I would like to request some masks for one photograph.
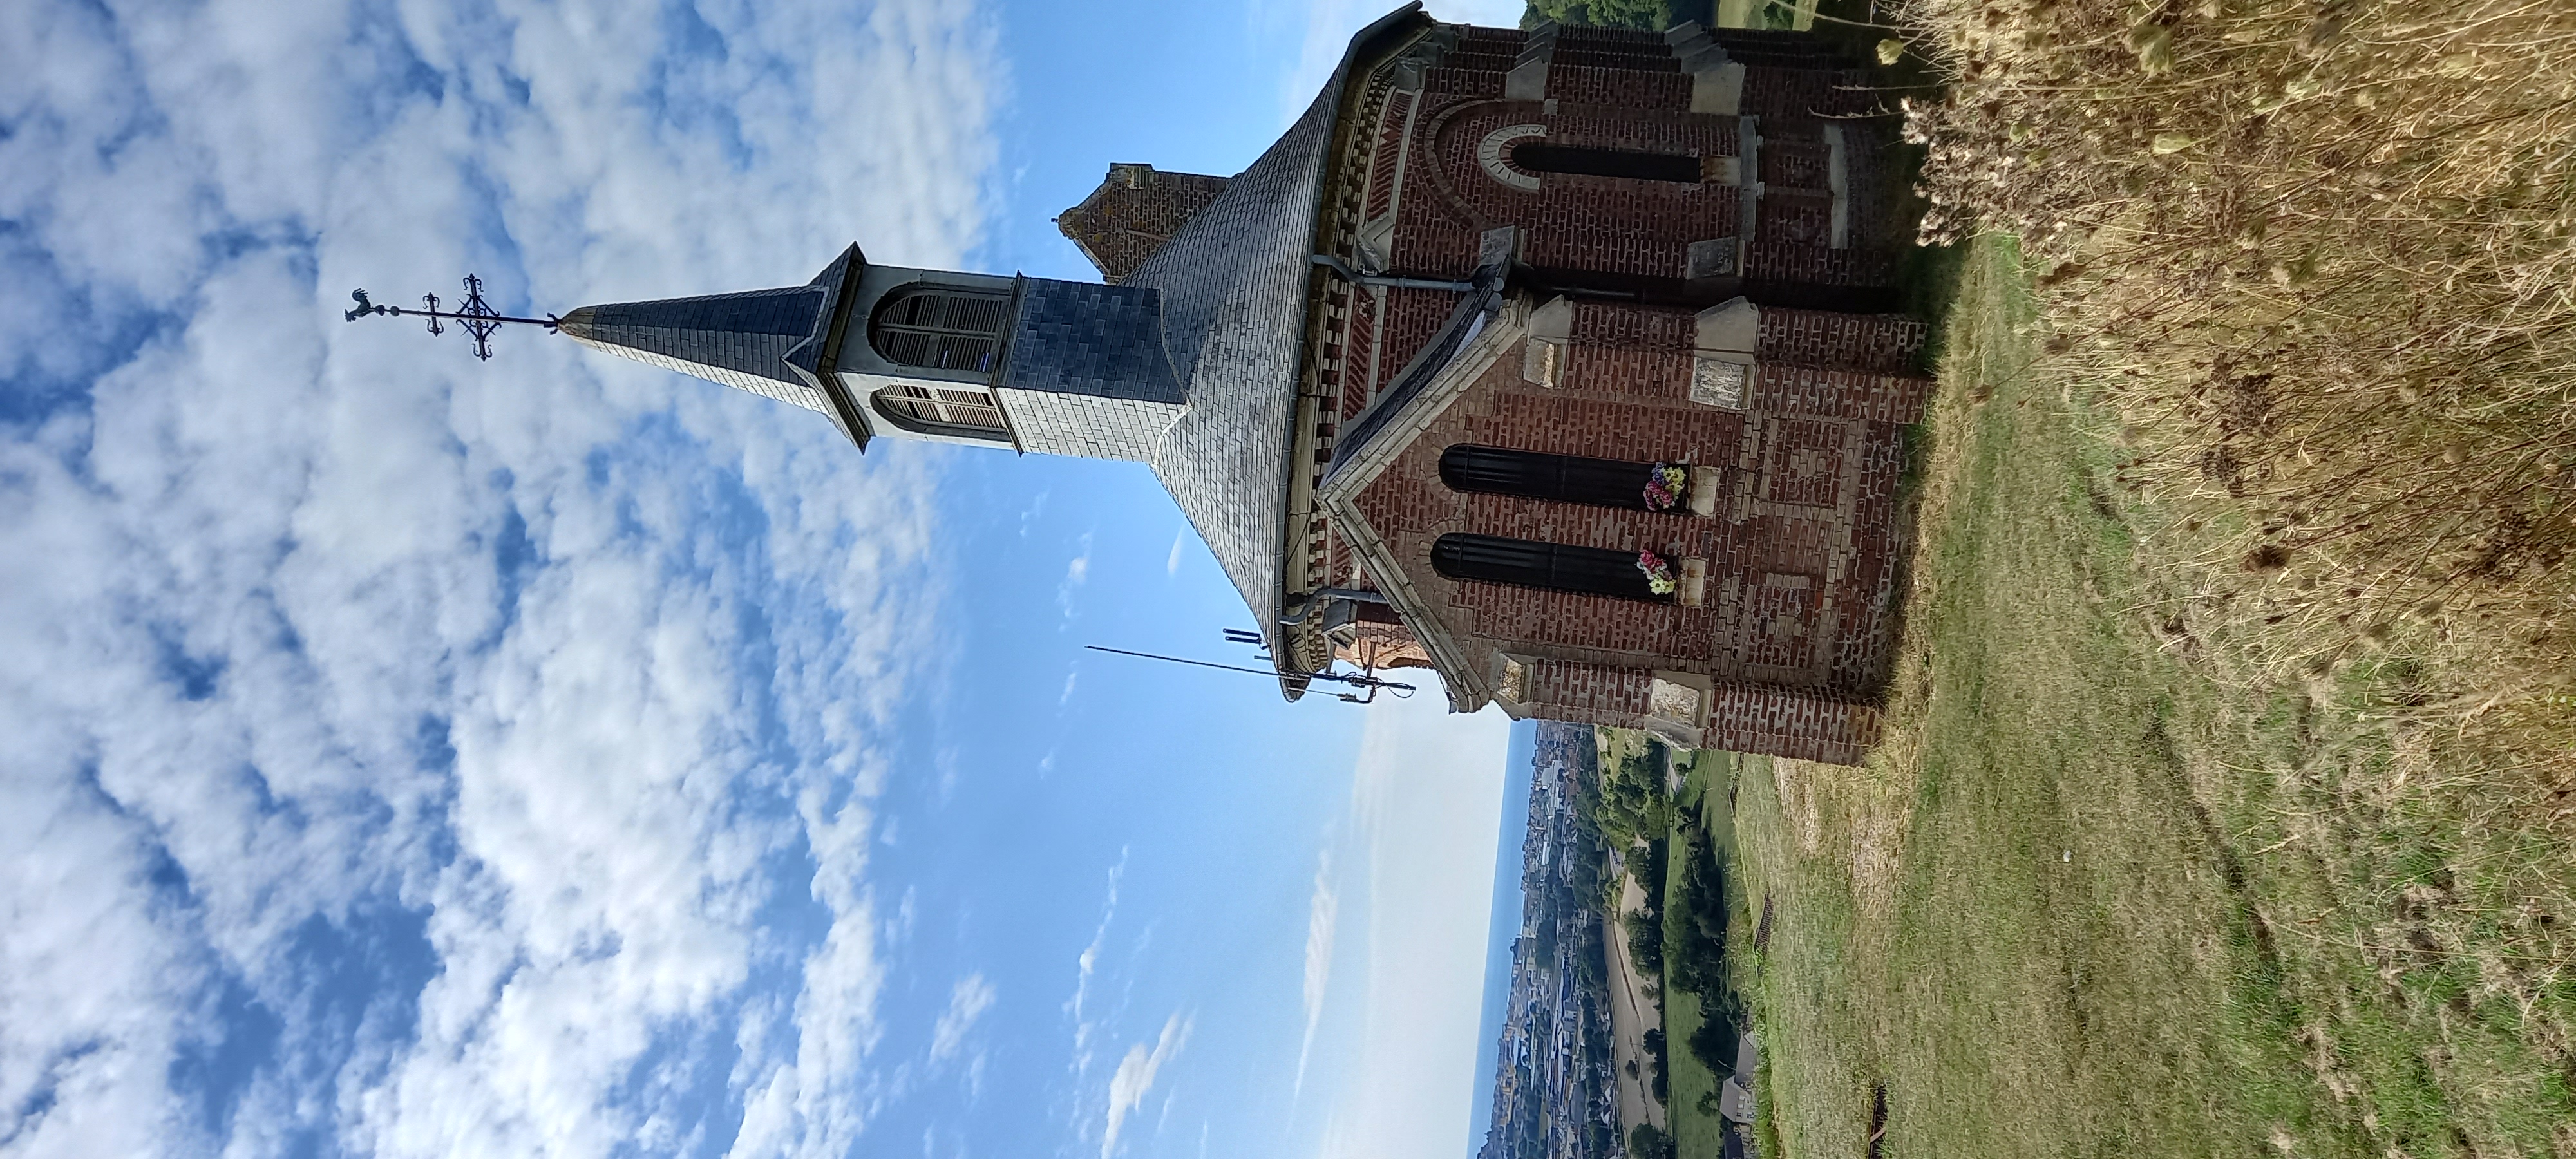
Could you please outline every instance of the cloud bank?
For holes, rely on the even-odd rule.
[[[869,7],[212,3],[151,9],[25,0],[0,16],[0,468],[0,1148],[31,1156],[218,1152],[845,1154],[869,1120],[884,955],[866,861],[889,721],[925,683],[933,479],[858,458],[812,415],[511,333],[489,367],[392,321],[343,327],[335,312],[353,284],[395,303],[478,270],[505,312],[799,282],[854,236],[887,260],[953,264],[978,242],[999,65],[972,4],[886,0]]]

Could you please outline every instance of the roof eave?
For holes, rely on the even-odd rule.
[[[1321,640],[1320,627],[1286,624],[1290,598],[1287,563],[1303,550],[1309,524],[1281,528],[1279,580],[1264,633],[1268,637],[1284,700],[1297,701],[1311,684],[1311,669],[1302,667],[1306,655],[1317,650]],[[1338,140],[1348,130],[1347,115],[1364,86],[1347,84],[1354,75],[1396,50],[1401,34],[1436,22],[1424,12],[1422,0],[1412,0],[1355,32],[1326,87],[1343,86],[1334,107],[1331,134]],[[1295,509],[1297,491],[1314,483],[1312,465],[1316,451],[1316,410],[1304,387],[1311,352],[1301,349],[1294,377],[1301,395],[1282,438],[1279,504],[1283,515]],[[1338,144],[1326,149],[1314,210],[1318,232],[1324,228],[1322,209],[1345,151]],[[1299,317],[1291,324],[1303,333],[1322,288],[1323,269],[1309,272],[1309,289]]]
[[[863,453],[874,435],[857,405],[837,377],[837,360],[853,311],[859,281],[868,265],[859,246],[854,241],[837,261],[843,268],[839,284],[833,288],[829,319],[812,374],[815,385],[832,405],[835,422]]]

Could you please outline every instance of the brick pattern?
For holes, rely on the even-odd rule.
[[[1570,340],[1577,345],[1626,347],[1662,351],[1688,351],[1694,346],[1696,335],[1696,313],[1686,308],[1636,305],[1585,300],[1574,303]]]
[[[1741,411],[1689,401],[1697,329],[1694,309],[1579,300],[1555,389],[1523,381],[1521,351],[1507,352],[1354,500],[1445,634],[1480,665],[1502,652],[1533,658],[1523,708],[1547,718],[1633,726],[1645,712],[1654,669],[1696,673],[1715,681],[1708,744],[1819,760],[1856,761],[1877,735],[1873,698],[1889,658],[1905,423],[1919,420],[1930,382],[1912,373],[1924,328],[1905,318],[1765,308]],[[1562,27],[1549,61],[1545,102],[1500,99],[1526,33],[1463,27],[1423,73],[1423,88],[1368,107],[1360,218],[1395,221],[1387,273],[1455,279],[1475,269],[1482,232],[1505,224],[1522,228],[1521,262],[1540,269],[1679,280],[1690,242],[1741,236],[1738,187],[1544,174],[1531,194],[1487,174],[1476,149],[1502,126],[1542,124],[1549,143],[1724,157],[1740,156],[1739,118],[1688,113],[1692,84],[1657,33]],[[1894,270],[1884,239],[1902,234],[1875,209],[1885,130],[1842,118],[1876,107],[1867,72],[1850,69],[1811,37],[1762,34],[1728,48],[1748,64],[1743,109],[1763,134],[1754,240],[1743,251],[1745,278],[1820,287],[1887,285]],[[1717,472],[1721,507],[1715,516],[1594,508],[1448,490],[1437,478],[1438,454],[1459,441],[1624,460],[1682,462]],[[1708,560],[1709,586],[1698,608],[1445,579],[1428,567],[1431,543],[1457,530]],[[1435,334],[1456,304],[1454,293],[1372,289],[1334,307],[1326,429],[1350,422]],[[1827,117],[1844,134],[1849,248],[1833,250]],[[1321,575],[1372,585],[1339,534],[1320,537]]]
[[[1884,539],[1884,550],[1857,551],[1845,566],[1842,580],[1847,597],[1838,604],[1838,617],[1833,626],[1832,687],[1870,688],[1881,678],[1893,648],[1894,618],[1881,610],[1897,607],[1896,579],[1901,528],[1897,494],[1904,466],[1904,428],[1896,424],[1872,423],[1861,432],[1852,468],[1859,476],[1851,521],[1856,528],[1872,529]]]
[[[1410,359],[1433,339],[1457,307],[1458,295],[1447,291],[1398,288],[1382,290],[1381,321],[1374,337],[1376,356],[1373,368],[1353,367],[1361,372],[1350,376],[1359,391],[1345,390],[1343,421],[1347,421],[1395,380]],[[1351,405],[1355,396],[1359,405]]]
[[[1383,377],[1395,373],[1393,368],[1380,369],[1377,359],[1385,344],[1383,331],[1384,315],[1382,292],[1364,292],[1352,295],[1344,345],[1346,356],[1332,417],[1336,426],[1357,415],[1369,402]],[[1428,338],[1414,340],[1416,348]]]
[[[1819,118],[1853,118],[1876,111],[1882,97],[1873,87],[1882,82],[1867,70],[1777,67],[1748,64],[1743,93],[1743,111],[1769,122],[1803,122]]]
[[[1858,764],[1882,728],[1879,710],[1869,704],[1793,689],[1721,681],[1714,692],[1705,745],[1734,751],[1755,752],[1839,764]]]
[[[1765,451],[1763,498],[1776,502],[1814,506],[1833,505],[1844,470],[1844,430],[1842,424],[1824,421],[1785,420],[1779,424]]]
[[[1764,361],[1792,362],[1884,373],[1902,373],[1909,369],[1929,334],[1923,323],[1902,315],[1855,315],[1813,310],[1765,308],[1759,314],[1757,356]]]
[[[1408,164],[1392,261],[1401,270],[1453,277],[1473,269],[1480,232],[1505,224],[1525,230],[1524,261],[1540,267],[1679,277],[1689,242],[1736,235],[1741,205],[1737,187],[1549,173],[1539,175],[1540,191],[1533,194],[1501,183],[1485,170],[1476,152],[1488,134],[1510,125],[1543,124],[1548,143],[1705,156],[1733,156],[1738,148],[1736,120],[1672,110],[1641,110],[1559,102],[1553,114],[1540,102],[1462,102],[1452,99],[1416,119],[1413,162]]]
[[[1550,64],[1546,94],[1563,102],[1679,112],[1688,112],[1693,82],[1676,67],[1644,73],[1632,67],[1599,67],[1584,62],[1594,54],[1569,53],[1561,47]]]
[[[1894,256],[1886,250],[1857,248],[1835,249],[1792,241],[1766,240],[1767,235],[1757,232],[1757,240],[1745,246],[1744,273],[1750,279],[1827,286],[1875,287],[1893,284],[1895,274]],[[1780,201],[1767,195],[1760,203],[1767,216]],[[1774,219],[1764,215],[1759,221],[1769,222]]]
[[[1412,92],[1391,93],[1382,108],[1371,155],[1372,163],[1363,217],[1373,220],[1382,217],[1392,210],[1403,144],[1403,135],[1420,94]]]
[[[1920,421],[1934,382],[1930,378],[1765,361],[1756,366],[1745,395],[1748,409],[1795,414],[1904,423]]]
[[[1604,714],[1624,722],[1647,713],[1652,676],[1641,670],[1559,660],[1538,660],[1527,671],[1526,706]]]
[[[1188,221],[1226,189],[1227,178],[1156,170],[1148,164],[1113,164],[1101,184],[1083,202],[1059,215],[1055,223],[1112,284],[1121,283],[1171,240]]]
[[[1539,690],[1558,676],[1534,674],[1529,708],[1551,718],[1634,725],[1642,712],[1649,671],[1666,668],[1736,682],[1742,707],[1722,698],[1712,744],[1850,761],[1874,738],[1874,716],[1859,711],[1882,679],[1889,648],[1895,557],[1895,489],[1904,453],[1900,423],[1708,408],[1687,402],[1688,311],[1588,302],[1577,310],[1563,388],[1536,387],[1520,377],[1521,360],[1508,352],[1359,496],[1357,505],[1452,638],[1474,658],[1504,651],[1562,665],[1541,673],[1592,673],[1582,694]],[[1586,507],[1446,489],[1436,476],[1439,452],[1460,441],[1629,460],[1683,462],[1719,469],[1725,505],[1717,517]],[[1692,607],[1445,579],[1428,567],[1431,543],[1458,530],[1709,560],[1710,586],[1704,606]],[[1863,349],[1884,363],[1909,357],[1920,333],[1897,324],[1823,316],[1779,319],[1768,328],[1777,351]],[[1778,721],[1727,716],[1785,704]],[[1880,383],[1911,381],[1863,374]]]

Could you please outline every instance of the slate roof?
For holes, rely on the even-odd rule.
[[[559,331],[583,345],[816,411],[840,421],[829,399],[811,384],[851,264],[865,261],[852,245],[806,285],[726,294],[584,306],[561,317]]]
[[[1150,465],[1205,541],[1269,635],[1283,597],[1281,573],[1292,422],[1322,185],[1340,99],[1357,54],[1383,31],[1420,11],[1413,3],[1362,30],[1324,90],[1286,133],[1122,284],[1160,290],[1169,357],[1188,393],[1188,408],[1166,435]]]

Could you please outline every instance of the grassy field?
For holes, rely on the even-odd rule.
[[[1722,1078],[1693,1054],[1686,1045],[1703,1021],[1701,997],[1671,984],[1668,977],[1663,988],[1663,1010],[1673,1099],[1667,1108],[1670,1127],[1682,1156],[1717,1155],[1722,1144],[1723,1120],[1712,1111],[1700,1110],[1702,1097],[1713,1097]],[[1751,922],[1740,877],[1736,873],[1735,831],[1728,795],[1735,762],[1744,759],[1716,751],[1686,755],[1690,768],[1676,800],[1688,816],[1696,818],[1709,834],[1712,855],[1729,866],[1730,953]],[[1679,898],[1686,865],[1678,851],[1667,862],[1666,897]],[[1687,849],[1678,818],[1671,839],[1675,851]],[[1671,902],[1667,904],[1667,921],[1677,920]],[[1679,939],[1668,934],[1668,947]]]
[[[2179,610],[2206,596],[2158,558],[2201,530],[2122,486],[2118,424],[2093,410],[2086,384],[2029,373],[2037,342],[2028,279],[2011,244],[1983,239],[1968,248],[1942,343],[1944,384],[1931,421],[1908,627],[1892,690],[1890,738],[1864,770],[1750,759],[1737,768],[1734,873],[1753,911],[1770,899],[1776,923],[1757,970],[1746,919],[1731,936],[1765,1041],[1765,1136],[1789,1156],[1865,1155],[1873,1086],[1886,1086],[1888,1156],[2123,1155],[2576,1156],[2576,952],[2566,789],[2509,790],[2515,758],[2402,712],[2413,664],[2397,651],[2367,652],[2267,683],[2224,661],[2260,638],[2204,639]],[[1674,1119],[1686,1156],[1714,1155],[1690,1108],[1705,1072],[1685,1078],[1686,995],[1666,1012],[1675,1043]]]

